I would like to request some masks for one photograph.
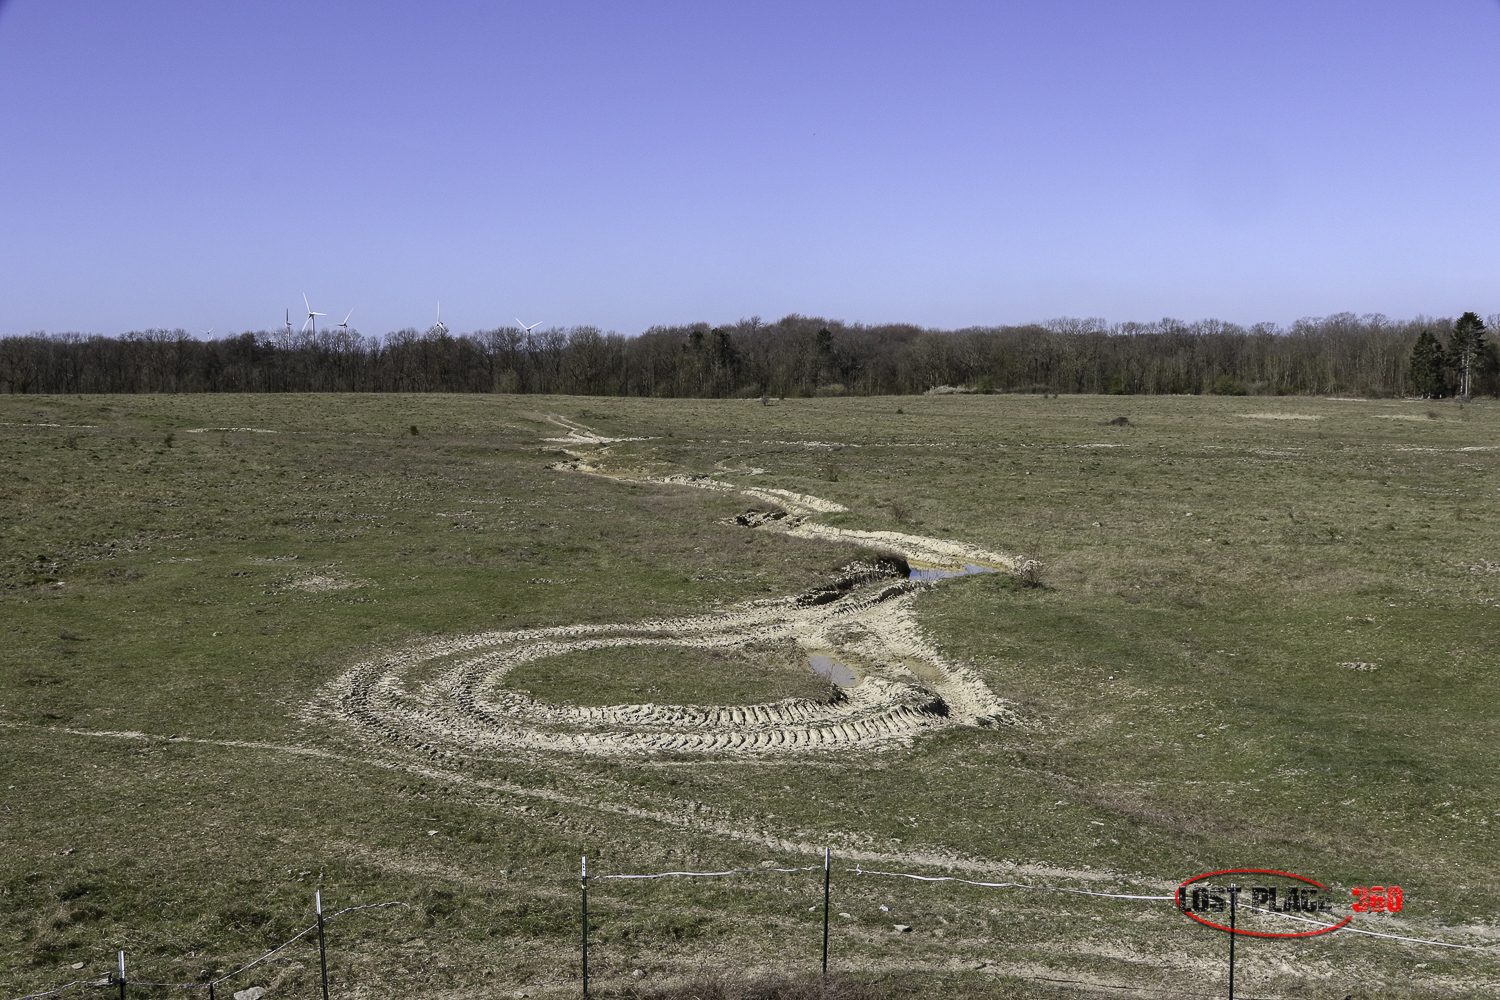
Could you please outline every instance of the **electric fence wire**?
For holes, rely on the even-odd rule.
[[[76,986],[100,986],[109,985],[110,979],[90,979],[88,980],[77,980],[44,992],[31,994],[24,997],[13,998],[15,1000],[35,1000],[57,994]]]
[[[880,875],[899,877],[928,882],[950,881],[983,887],[1002,888],[1019,888],[1040,891],[1064,892],[1109,898],[1146,900],[1176,900],[1177,896],[1163,896],[1107,893],[1064,887],[1040,886],[1017,883],[990,883],[951,877],[934,877],[903,873],[870,871],[857,867],[846,871],[853,874]],[[1459,944],[1372,931],[1345,924],[1340,930],[1358,934],[1408,942],[1455,949],[1494,952],[1494,947]],[[1240,903],[1244,908],[1322,927],[1331,926],[1320,921]]]
[[[1338,930],[1342,931],[1408,942],[1455,949],[1494,952],[1494,946],[1479,946],[1459,944],[1404,936],[1367,930],[1346,924]],[[1268,909],[1248,904],[1240,903],[1239,907],[1296,921],[1323,927],[1331,926],[1320,921]]]
[[[770,868],[736,869],[713,872],[674,871],[650,874],[616,874],[589,876],[596,879],[643,880],[671,877],[719,877],[740,874],[779,873],[792,873],[808,871],[823,871],[823,865],[792,868]]]
[[[1012,882],[1004,883],[984,882],[952,877],[934,877],[903,873],[868,870],[858,867],[843,870],[850,874],[898,877],[927,882],[959,882],[981,887],[1004,888],[1018,888],[1039,891],[1054,891],[1112,898],[1148,900],[1174,900],[1175,896],[1142,895],[1098,892],[1065,887],[1039,886]],[[713,872],[676,871],[645,874],[615,874],[590,876],[594,879],[620,879],[641,880],[671,877],[719,877],[740,874],[781,873],[792,873],[824,870],[822,865],[790,868],[769,868],[735,869]]]
[[[931,883],[952,882],[987,888],[1013,888],[1034,891],[1069,893],[1104,898],[1152,901],[1175,901],[1178,896],[1116,893],[1013,882],[988,882],[948,876],[924,876],[911,873],[868,870],[858,866],[844,869],[847,874],[900,878]],[[743,874],[797,873],[823,870],[823,865],[786,868],[749,868],[709,872],[675,871],[639,874],[613,874],[590,876],[597,880],[650,880],[673,877],[722,877]],[[318,925],[314,923],[266,954],[242,967],[208,982],[194,983],[155,983],[139,982],[135,985],[165,988],[202,989],[228,980],[266,961],[316,929]],[[1454,949],[1493,952],[1493,947],[1466,945],[1378,932],[1346,925],[1341,930],[1369,936]],[[76,980],[48,991],[17,997],[11,1000],[40,1000],[79,985],[107,985],[111,980]],[[405,902],[394,901],[346,908],[324,918],[324,923],[354,911],[392,906],[410,907]],[[1320,921],[1245,904],[1247,909],[1317,926],[1330,926]]]
[[[1015,888],[1039,891],[1070,893],[1098,897],[1155,901],[1176,899],[1175,895],[1164,896],[1099,892],[1066,887],[1042,886],[1011,882],[1000,883],[976,881],[954,877],[940,877],[924,876],[907,873],[870,870],[857,866],[852,869],[844,869],[851,874],[895,877],[927,882],[956,882],[980,887],[995,888]]]
[[[844,869],[851,874],[882,875],[928,882],[952,881],[981,887],[1002,888],[1018,888],[1039,891],[1062,892],[1109,898],[1148,900],[1177,900],[1176,895],[1164,896],[1108,893],[1064,887],[1040,886],[1017,883],[1003,883],[983,882],[959,878],[922,876],[914,874],[865,870],[858,866],[853,869]],[[1455,949],[1494,952],[1493,946],[1474,946],[1392,934],[1364,929],[1345,924],[1340,930],[1352,933],[1414,943]],[[1244,908],[1322,927],[1331,926],[1320,921],[1240,903]]]
[[[278,946],[255,960],[235,970],[210,980],[193,983],[161,983],[130,980],[130,984],[144,987],[190,989],[206,989],[211,985],[217,985],[243,973],[271,958],[289,946],[317,929],[319,925],[315,922]],[[57,994],[78,985],[97,986],[110,985],[115,979],[100,979],[78,980],[47,991],[14,998],[11,1000],[33,1000]],[[324,917],[322,922],[325,926],[329,921],[348,913],[363,910],[396,906],[410,908],[409,904],[399,900],[344,908]]]

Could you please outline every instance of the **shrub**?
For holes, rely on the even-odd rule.
[[[1043,575],[1044,567],[1042,563],[1035,559],[1026,559],[1017,570],[1017,575],[1024,586],[1031,587],[1044,587]]]
[[[1212,392],[1217,395],[1243,396],[1248,394],[1248,389],[1243,382],[1228,375],[1222,375],[1213,383]]]

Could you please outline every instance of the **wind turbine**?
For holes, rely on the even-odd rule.
[[[342,322],[335,325],[344,330],[346,335],[348,332],[348,321],[352,313],[352,308]]]
[[[440,301],[437,308],[437,320],[433,326],[429,329],[428,334],[435,332],[441,335],[445,335],[449,332],[447,328],[442,322],[440,316]]]
[[[305,333],[311,325],[311,327],[314,337],[316,333],[315,316],[326,316],[327,314],[311,310],[306,296],[304,292],[304,302],[307,309],[307,318],[302,329]]]
[[[292,333],[292,325],[290,321],[289,308],[286,311],[286,323],[285,321],[286,336],[289,342]]]
[[[536,326],[540,325],[540,321],[529,326],[525,325],[518,317],[516,321],[521,327],[524,333],[529,335],[532,329]]]

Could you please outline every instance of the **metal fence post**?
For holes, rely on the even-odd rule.
[[[1234,1000],[1235,984],[1235,945],[1238,934],[1235,930],[1236,922],[1236,902],[1239,889],[1237,885],[1231,884],[1229,888],[1230,904],[1230,931],[1229,954],[1229,981],[1228,1000]]]
[[[322,993],[323,1000],[329,1000],[329,996],[327,976],[326,951],[323,910],[321,904],[321,890],[315,892],[315,905],[317,913],[318,942],[319,946]]]
[[[586,1000],[589,996],[588,977],[588,949],[589,937],[587,883],[587,869],[586,856],[582,856],[581,870],[581,894],[582,960],[581,964],[582,976],[582,995]]]
[[[120,1000],[126,1000],[126,985],[125,952],[122,950],[118,952],[118,960],[119,996]]]

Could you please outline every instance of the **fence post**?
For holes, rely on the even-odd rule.
[[[319,947],[322,994],[323,1000],[329,1000],[326,959],[326,948],[324,930],[324,920],[321,902],[321,893],[319,889],[315,894],[315,906],[317,913],[318,943]]]
[[[126,996],[126,985],[125,952],[122,950],[118,952],[118,964],[119,994],[120,1000],[125,1000]]]
[[[1239,890],[1237,885],[1231,884],[1229,888],[1230,904],[1230,931],[1229,954],[1229,977],[1228,1000],[1234,1000],[1235,984],[1235,943],[1238,936],[1235,930],[1236,922],[1236,908],[1237,894]]]
[[[589,933],[587,899],[587,869],[586,856],[582,856],[581,873],[581,894],[582,956],[582,995],[586,1000],[589,996],[588,985],[588,943]]]
[[[826,977],[828,970],[830,898],[831,886],[831,848],[825,847],[825,875],[823,917],[822,959],[822,975]]]

